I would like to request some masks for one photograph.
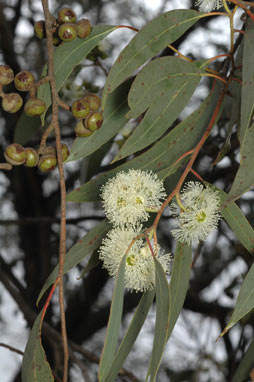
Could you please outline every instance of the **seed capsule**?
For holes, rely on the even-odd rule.
[[[40,20],[36,22],[35,21],[34,28],[34,32],[37,38],[42,39],[46,38],[46,37],[45,21],[44,20]]]
[[[58,12],[58,16],[57,18],[60,24],[67,23],[76,23],[76,15],[74,11],[70,8],[66,7],[64,8],[63,8]]]
[[[79,99],[74,102],[71,107],[71,111],[74,117],[78,119],[83,119],[89,115],[90,109],[89,105],[87,101],[82,99]]]
[[[32,117],[35,116],[39,116],[45,111],[46,107],[45,102],[42,100],[34,97],[28,99],[24,107],[24,110],[27,115]]]
[[[7,147],[4,153],[5,158],[7,162],[13,165],[21,165],[25,163],[26,159],[26,155],[27,155],[25,150],[21,145],[13,143]]]
[[[94,113],[90,113],[88,117],[86,118],[85,123],[85,127],[89,130],[93,132],[93,131],[98,130],[101,126],[103,122],[103,117],[101,113],[97,112],[92,112]]]
[[[65,161],[68,157],[70,153],[69,152],[68,146],[66,144],[62,144],[62,151],[61,149],[62,155],[62,160]]]
[[[10,66],[6,65],[0,65],[0,85],[6,85],[12,82],[14,78],[14,74],[13,71]]]
[[[91,111],[96,111],[100,108],[101,102],[100,97],[93,93],[89,93],[83,97],[83,101],[84,99],[89,105]]]
[[[87,37],[91,34],[92,28],[90,21],[87,19],[82,19],[78,21],[76,25],[77,33],[78,37],[82,39]]]
[[[14,81],[15,88],[21,91],[26,91],[30,90],[33,85],[34,81],[34,77],[32,73],[28,71],[21,71],[15,76]]]
[[[27,167],[33,167],[37,166],[37,165],[39,161],[39,156],[36,150],[28,147],[29,148],[25,148],[26,156],[26,160],[24,164]]]
[[[41,157],[38,164],[38,167],[41,172],[48,172],[53,171],[56,167],[57,163],[57,159],[56,156],[48,154],[46,154]]]
[[[75,24],[67,23],[60,25],[60,27],[58,29],[58,35],[61,40],[66,42],[70,42],[74,40],[77,36],[76,28]]]
[[[84,120],[82,120],[78,122],[75,127],[75,132],[77,137],[87,137],[93,134],[93,132],[85,128],[83,121]]]
[[[21,97],[18,93],[7,93],[9,94],[4,94],[2,98],[2,107],[5,111],[10,113],[14,113],[21,109],[22,105],[23,105],[23,101]]]

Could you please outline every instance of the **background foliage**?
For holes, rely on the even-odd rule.
[[[168,194],[175,186],[187,160],[173,165],[178,158],[196,145],[209,123],[223,85],[219,81],[211,92],[213,81],[198,75],[206,73],[207,58],[229,51],[229,39],[213,41],[212,32],[221,26],[218,16],[202,19],[196,10],[174,13],[178,25],[171,30],[172,20],[158,15],[176,8],[172,1],[163,1],[155,12],[137,2],[89,1],[74,1],[71,5],[80,17],[83,12],[95,26],[90,41],[75,41],[71,46],[64,45],[56,49],[57,80],[61,96],[69,103],[85,90],[97,91],[102,95],[105,108],[103,127],[88,139],[74,139],[74,122],[70,113],[60,112],[62,139],[72,147],[69,161],[65,166],[68,193],[67,240],[69,253],[66,259],[66,313],[68,337],[72,344],[70,381],[80,380],[95,381],[110,311],[113,283],[99,263],[96,250],[108,229],[99,200],[99,187],[120,169],[134,168],[151,169],[164,179]],[[106,343],[100,367],[101,378],[111,382],[143,324],[139,313],[132,316],[136,308],[148,319],[117,381],[144,380],[153,348],[149,371],[161,381],[246,381],[253,366],[250,355],[253,349],[253,268],[252,263],[254,235],[252,227],[254,217],[252,189],[244,194],[253,184],[252,158],[253,126],[253,21],[249,20],[245,24],[238,18],[238,27],[245,29],[245,34],[236,35],[236,60],[234,76],[244,82],[231,81],[217,123],[194,164],[194,169],[208,182],[218,187],[225,207],[221,210],[224,218],[217,231],[208,240],[193,247],[193,258],[189,247],[176,246],[169,233],[171,222],[166,214],[161,219],[158,235],[161,246],[175,255],[168,299],[166,281],[158,264],[155,269],[161,293],[157,292],[157,305],[165,312],[155,321],[156,312],[154,304],[148,313],[154,297],[153,292],[144,295],[119,292],[112,296],[116,312]],[[0,274],[1,288],[0,333],[5,343],[24,350],[29,330],[33,327],[29,341],[35,360],[27,352],[23,364],[23,380],[30,381],[29,369],[45,358],[41,345],[36,339],[40,330],[37,318],[45,301],[45,291],[55,278],[58,258],[59,200],[57,171],[47,176],[24,167],[0,174],[1,210],[1,225]],[[11,66],[16,73],[23,69],[29,69],[39,77],[45,63],[45,46],[33,36],[32,29],[35,20],[43,19],[40,2],[20,0],[0,3],[0,61]],[[0,144],[2,158],[5,146],[14,141],[31,146],[38,145],[42,130],[41,121],[1,112],[0,126],[2,137]],[[45,319],[42,342],[49,364],[55,375],[61,375],[62,357],[58,303],[53,300]],[[12,358],[6,349],[0,349],[13,372],[8,374],[8,382],[21,381],[21,357]],[[167,46],[172,41],[174,46],[197,62],[180,61]],[[114,25],[127,24],[143,29],[128,46],[127,41],[136,34],[126,29],[115,30]],[[225,76],[229,72],[225,58],[208,65]],[[118,327],[121,339],[130,323],[130,335],[116,354]],[[158,366],[165,344],[183,304],[183,310],[166,348],[159,371]],[[205,49],[199,50],[196,45],[201,31],[205,32]],[[146,112],[138,127],[131,121],[125,126],[128,119],[137,117]],[[127,80],[144,62],[157,56],[136,75]],[[51,9],[54,14],[65,4],[55,0]],[[39,95],[51,103],[46,87],[42,87]],[[238,323],[216,343],[216,339],[224,329],[232,326]],[[53,380],[51,372],[45,362],[44,377]],[[126,46],[121,58],[107,75],[119,53]],[[151,39],[158,32],[163,37],[155,42]],[[23,329],[9,328],[9,320]],[[123,318],[121,326],[119,310],[122,305]],[[194,257],[195,265],[190,272],[190,263]],[[120,272],[117,282],[121,285],[122,277]],[[135,57],[134,46],[141,54]],[[193,5],[186,1],[186,9]],[[117,366],[109,368],[111,361]],[[174,80],[167,81],[169,74]],[[156,340],[153,347],[154,331]]]

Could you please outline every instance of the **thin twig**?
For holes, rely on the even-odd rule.
[[[62,154],[61,136],[58,118],[58,95],[56,87],[54,72],[54,62],[53,58],[54,52],[53,47],[52,24],[53,17],[49,11],[48,0],[42,0],[42,4],[45,18],[45,23],[47,39],[48,65],[48,73],[51,91],[52,101],[52,117],[51,124],[54,129],[56,140],[56,145],[58,165],[61,197],[61,219],[60,232],[59,255],[59,267],[58,278],[59,294],[60,315],[61,321],[61,329],[64,354],[63,377],[63,382],[68,382],[68,364],[69,356],[65,314],[64,305],[64,291],[63,282],[64,264],[66,253],[66,190],[63,165]]]
[[[23,356],[24,352],[7,344],[3,343],[0,343],[0,347],[2,347],[6,348],[12,352],[14,352],[18,354]]]

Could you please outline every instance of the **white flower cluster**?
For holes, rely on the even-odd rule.
[[[153,258],[149,246],[144,244],[143,239],[138,239],[133,244],[127,256],[125,268],[125,287],[132,291],[134,290],[142,292],[144,291],[153,289],[155,284],[155,267]],[[132,241],[140,232],[140,228],[136,230],[129,228],[119,227],[121,228],[115,228],[109,232],[107,236],[103,241],[100,250],[100,258],[103,262],[103,266],[108,270],[110,276],[116,276],[122,257],[126,252],[129,245]],[[160,262],[165,272],[169,272],[171,262],[171,258],[170,254],[162,254],[158,246],[158,256],[157,258]]]
[[[103,201],[103,206],[106,215],[110,222],[115,226],[130,226],[134,227],[141,222],[148,220],[149,212],[157,212],[161,205],[160,199],[165,198],[166,194],[162,182],[158,179],[157,175],[151,172],[131,169],[127,172],[121,171],[113,178],[108,181],[102,188],[101,196]]]
[[[126,172],[120,172],[103,186],[101,192],[102,201],[106,216],[113,225],[113,228],[102,242],[100,250],[100,258],[111,276],[116,276],[120,262],[132,241],[143,232],[141,223],[148,220],[149,212],[158,212],[161,205],[161,199],[165,198],[166,194],[162,182],[158,179],[157,175],[151,172],[131,169]],[[147,243],[146,244],[142,238],[134,241],[127,255],[125,274],[125,287],[131,290],[139,291],[143,292],[154,288],[155,284],[155,267],[152,253]],[[166,273],[170,271],[171,258],[171,254],[163,254],[157,245],[157,257]]]
[[[190,245],[192,241],[206,240],[206,239],[210,232],[216,229],[221,216],[219,211],[220,199],[218,192],[209,187],[204,187],[200,182],[188,182],[184,188],[180,196],[183,208],[182,211],[176,201],[173,201],[170,207],[173,216],[178,217],[178,228],[172,230],[171,232],[175,239],[182,243],[186,243]]]
[[[203,12],[210,12],[214,10],[216,10],[222,7],[223,5],[223,1],[221,0],[196,0],[195,5],[198,6],[200,11]]]

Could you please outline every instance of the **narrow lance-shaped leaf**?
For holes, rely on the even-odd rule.
[[[123,307],[124,291],[124,278],[125,274],[126,254],[121,260],[116,278],[113,296],[111,306],[109,319],[108,323],[106,336],[102,353],[99,366],[99,381],[101,382],[105,381],[113,361],[116,350],[120,327]]]
[[[155,294],[155,290],[144,293],[140,301],[136,311],[133,317],[129,327],[121,343],[113,360],[111,367],[105,380],[105,382],[110,382],[114,381],[116,377],[126,358],[131,350],[140,331],[143,325],[153,301]]]
[[[254,255],[254,231],[252,227],[241,210],[236,203],[232,202],[224,204],[228,198],[228,194],[218,188],[214,187],[220,194],[221,204],[221,212],[223,217],[237,238],[240,242],[253,257]]]
[[[149,59],[153,57],[169,44],[170,44],[180,37],[185,31],[198,21],[201,16],[197,11],[191,10],[173,10],[160,15],[144,26],[135,36],[127,46],[121,53],[111,69],[105,85],[103,99],[103,105],[108,92],[109,93],[112,91]]]
[[[84,276],[98,265],[102,262],[100,261],[99,257],[98,252],[97,250],[93,252],[88,261],[86,265],[82,271],[78,279],[79,280],[84,277]]]
[[[168,332],[167,334],[169,339],[172,332],[178,317],[182,309],[189,286],[190,274],[191,274],[192,252],[192,247],[187,245],[178,243],[176,249],[174,256],[174,260],[171,278],[169,288],[169,292],[171,300],[170,311],[170,316]]]
[[[156,318],[154,338],[152,354],[150,362],[149,372],[148,372],[146,379],[147,381],[149,376],[150,376],[149,382],[154,382],[157,374],[165,346],[167,339],[168,326],[169,324],[170,298],[167,279],[163,268],[158,260],[154,256],[156,279]]]
[[[240,290],[232,316],[229,322],[223,331],[220,335],[220,337],[227,333],[230,328],[231,328],[249,312],[254,309],[254,264],[253,264],[250,269],[245,278]]]
[[[120,150],[115,159],[118,160],[123,158],[142,149],[155,141],[162,135],[177,118],[189,101],[201,78],[201,71],[197,65],[185,61],[176,57],[162,57],[152,61],[152,62],[145,66],[137,76],[131,88],[129,95],[129,104],[131,109],[127,116],[133,118],[137,117],[148,108],[142,120]]]
[[[63,44],[56,48],[54,54],[54,62],[55,78],[57,91],[59,91],[68,77],[76,66],[87,56],[96,45],[110,33],[118,27],[113,26],[103,25],[94,26],[91,33],[88,38],[82,39],[78,38],[71,42]],[[37,94],[38,98],[42,99],[46,104],[46,111],[41,117],[43,125],[46,112],[51,103],[51,96],[50,87],[48,83],[47,83],[39,87]],[[47,74],[47,66],[45,66],[41,76],[44,76]]]
[[[145,153],[107,172],[101,174],[84,185],[68,194],[67,199],[69,201],[77,202],[90,201],[95,201],[99,199],[100,190],[102,185],[106,183],[107,180],[115,175],[119,171],[125,171],[131,168],[132,169],[151,170],[157,173],[162,170],[169,167],[174,164],[177,159],[183,154],[192,149],[197,143],[206,129],[218,100],[218,95],[221,90],[221,85],[218,85],[204,101],[199,108],[178,125],[169,133]]]
[[[64,275],[72,268],[78,264],[88,255],[95,250],[99,246],[104,235],[108,232],[109,228],[109,223],[105,220],[98,224],[92,229],[79,241],[69,250],[66,256],[64,268]],[[47,279],[41,291],[37,300],[37,305],[45,292],[55,281],[58,274],[58,264],[51,273]]]
[[[173,267],[170,279],[169,290],[168,294],[170,299],[169,322],[167,327],[166,336],[166,341],[168,340],[172,332],[178,317],[182,309],[185,299],[189,285],[190,275],[191,271],[192,253],[192,247],[183,244],[177,243],[176,252],[175,250],[174,258]],[[151,358],[148,372],[147,377],[151,375],[153,358]]]
[[[46,359],[45,353],[41,343],[41,321],[42,311],[36,319],[32,329],[30,333],[28,341],[25,350],[22,363],[22,371],[21,369],[22,377],[22,382],[53,382],[54,380],[49,364]]]
[[[253,362],[254,346],[254,342],[253,340],[250,344],[248,349],[244,355],[233,377],[232,382],[236,382],[248,380],[249,375],[251,371],[253,368]]]
[[[233,201],[237,199],[244,193],[248,191],[250,187],[254,185],[254,173],[253,169],[254,157],[254,149],[253,151],[254,143],[254,124],[253,122],[247,130],[242,142],[240,150],[240,164],[234,180],[231,189],[229,193],[229,201]]]
[[[238,131],[238,136],[241,143],[242,143],[249,127],[250,126],[254,110],[253,84],[254,80],[254,57],[253,53],[254,49],[254,26],[252,20],[247,20],[246,24],[246,28],[243,39],[244,41],[243,55],[243,59],[240,65],[242,65],[242,83],[241,87],[242,91],[241,100],[241,120],[240,127]]]

